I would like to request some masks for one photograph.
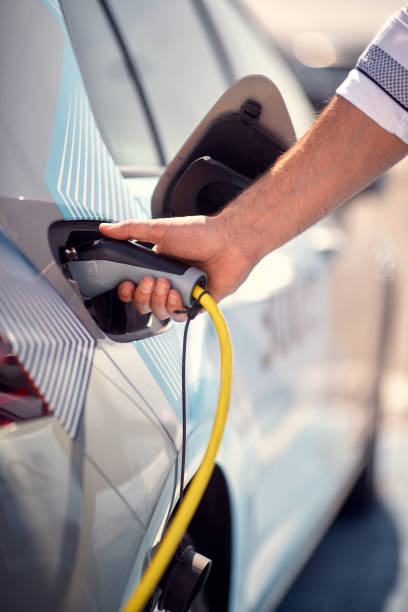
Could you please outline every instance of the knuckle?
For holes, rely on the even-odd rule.
[[[121,300],[127,302],[132,300],[135,289],[135,288],[134,284],[129,281],[124,281],[119,285],[118,290],[118,295]]]
[[[164,303],[167,301],[168,293],[170,289],[170,285],[168,281],[160,278],[156,282],[152,296],[152,298],[159,303]]]
[[[142,294],[136,290],[133,297],[133,303],[135,308],[142,314],[146,314],[152,310],[149,297]]]
[[[153,291],[155,286],[154,279],[151,277],[146,276],[148,277],[145,277],[140,281],[136,290],[138,294],[150,297]]]

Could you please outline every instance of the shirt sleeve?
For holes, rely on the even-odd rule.
[[[346,99],[362,111],[386,130],[396,135],[408,144],[408,8],[401,10],[388,21],[383,29],[378,33],[359,58],[355,67],[349,74],[343,83],[337,88],[336,93]]]

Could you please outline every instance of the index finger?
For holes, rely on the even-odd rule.
[[[133,219],[128,219],[128,220],[116,223],[100,223],[99,228],[100,232],[106,236],[109,237],[121,240],[125,240],[134,239],[142,241],[149,242],[156,244],[160,242],[165,233],[165,228],[160,220],[141,221]]]

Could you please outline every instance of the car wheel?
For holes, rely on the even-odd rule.
[[[197,578],[197,573],[191,576],[193,583],[180,577],[180,572],[176,573],[176,581],[174,581],[174,569],[170,576],[170,583],[164,574],[164,582],[160,585],[165,591],[156,592],[156,594],[147,606],[147,610],[151,609],[155,612],[162,610],[165,612],[178,612],[182,610],[184,612],[210,612],[208,591],[206,590],[207,582],[204,576],[208,576],[208,571],[205,569],[199,582],[195,582]],[[189,532],[184,534],[181,544],[187,549],[192,548],[198,553],[194,541]],[[187,605],[198,589],[198,593],[189,608],[185,608]],[[208,560],[203,555],[202,559],[207,567]],[[180,586],[183,590],[184,598],[179,590]],[[193,592],[189,590],[194,587]]]
[[[191,612],[210,612],[210,607],[207,601],[205,590],[206,592],[205,585],[202,590],[196,599],[193,603],[192,607],[190,609]]]
[[[341,514],[352,514],[364,511],[368,509],[375,503],[376,499],[375,472],[375,435],[373,435],[368,445],[366,453],[367,458],[363,469],[352,488],[341,510]]]
[[[189,609],[189,612],[210,612],[210,607],[207,600],[205,592],[205,585]],[[154,612],[159,612],[159,608],[155,605]],[[170,612],[172,611],[160,609],[164,612]]]

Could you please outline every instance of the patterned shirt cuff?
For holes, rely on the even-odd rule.
[[[379,32],[357,61],[355,69],[350,72],[347,78],[337,89],[337,93],[348,100],[389,132],[393,133],[408,143],[408,15],[406,10],[401,10],[398,14],[391,18],[384,28]]]

